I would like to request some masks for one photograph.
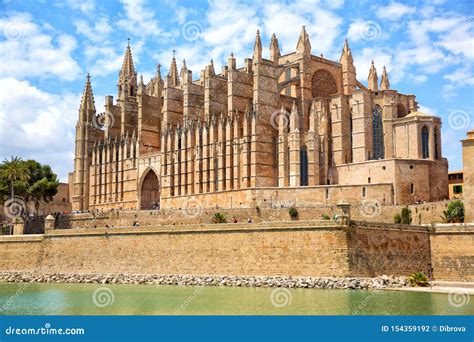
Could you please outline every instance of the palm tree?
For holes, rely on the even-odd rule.
[[[28,169],[27,166],[20,157],[14,157],[12,156],[10,160],[5,159],[3,163],[0,167],[0,177],[10,182],[11,190],[11,196],[13,200],[14,194],[14,188],[13,183],[18,180],[25,181],[29,179]]]
[[[10,182],[11,192],[11,200],[14,201],[14,181],[25,181],[29,179],[29,170],[27,166],[20,157],[14,157],[12,156],[10,160],[5,159],[0,168],[0,177]]]

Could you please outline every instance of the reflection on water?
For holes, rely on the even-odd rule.
[[[458,307],[450,305],[447,294],[395,291],[334,290],[220,287],[132,285],[69,284],[36,284],[0,283],[0,314],[17,315],[94,315],[98,314],[129,315],[181,314],[188,315],[225,314],[310,315],[426,315],[474,315],[474,297],[465,297],[465,305]]]

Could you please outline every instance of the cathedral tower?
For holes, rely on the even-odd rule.
[[[89,202],[88,189],[89,179],[90,151],[95,138],[98,138],[101,132],[100,127],[100,120],[96,116],[96,112],[93,94],[89,76],[88,74],[79,110],[79,115],[76,127],[75,152],[74,164],[73,181],[72,209],[82,211],[88,209]]]

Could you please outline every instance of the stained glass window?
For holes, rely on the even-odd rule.
[[[422,158],[427,159],[425,158],[429,158],[429,131],[427,127],[425,125],[422,129]]]
[[[384,143],[383,128],[382,113],[382,109],[378,104],[373,107],[372,115],[373,137],[373,159],[384,159]]]

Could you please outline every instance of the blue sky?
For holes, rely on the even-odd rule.
[[[268,47],[271,34],[277,34],[283,55],[295,49],[301,26],[305,25],[310,36],[313,54],[338,60],[346,36],[352,50],[359,80],[366,84],[370,61],[374,60],[380,77],[383,65],[387,67],[392,88],[402,93],[415,94],[423,112],[443,117],[443,155],[448,158],[451,170],[462,168],[460,139],[474,126],[474,2],[470,0],[458,1],[342,1],[160,1],[132,0],[110,1],[88,0],[42,1],[0,0],[0,159],[15,155],[49,164],[64,182],[73,167],[74,137],[80,99],[87,72],[91,73],[97,111],[103,111],[104,95],[116,95],[117,76],[129,36],[137,72],[144,75],[145,83],[155,74],[157,62],[162,65],[162,75],[166,74],[174,48],[178,61],[185,59],[195,78],[212,57],[218,71],[232,51],[240,66],[245,57],[250,57],[257,27],[260,31],[264,46]]]

